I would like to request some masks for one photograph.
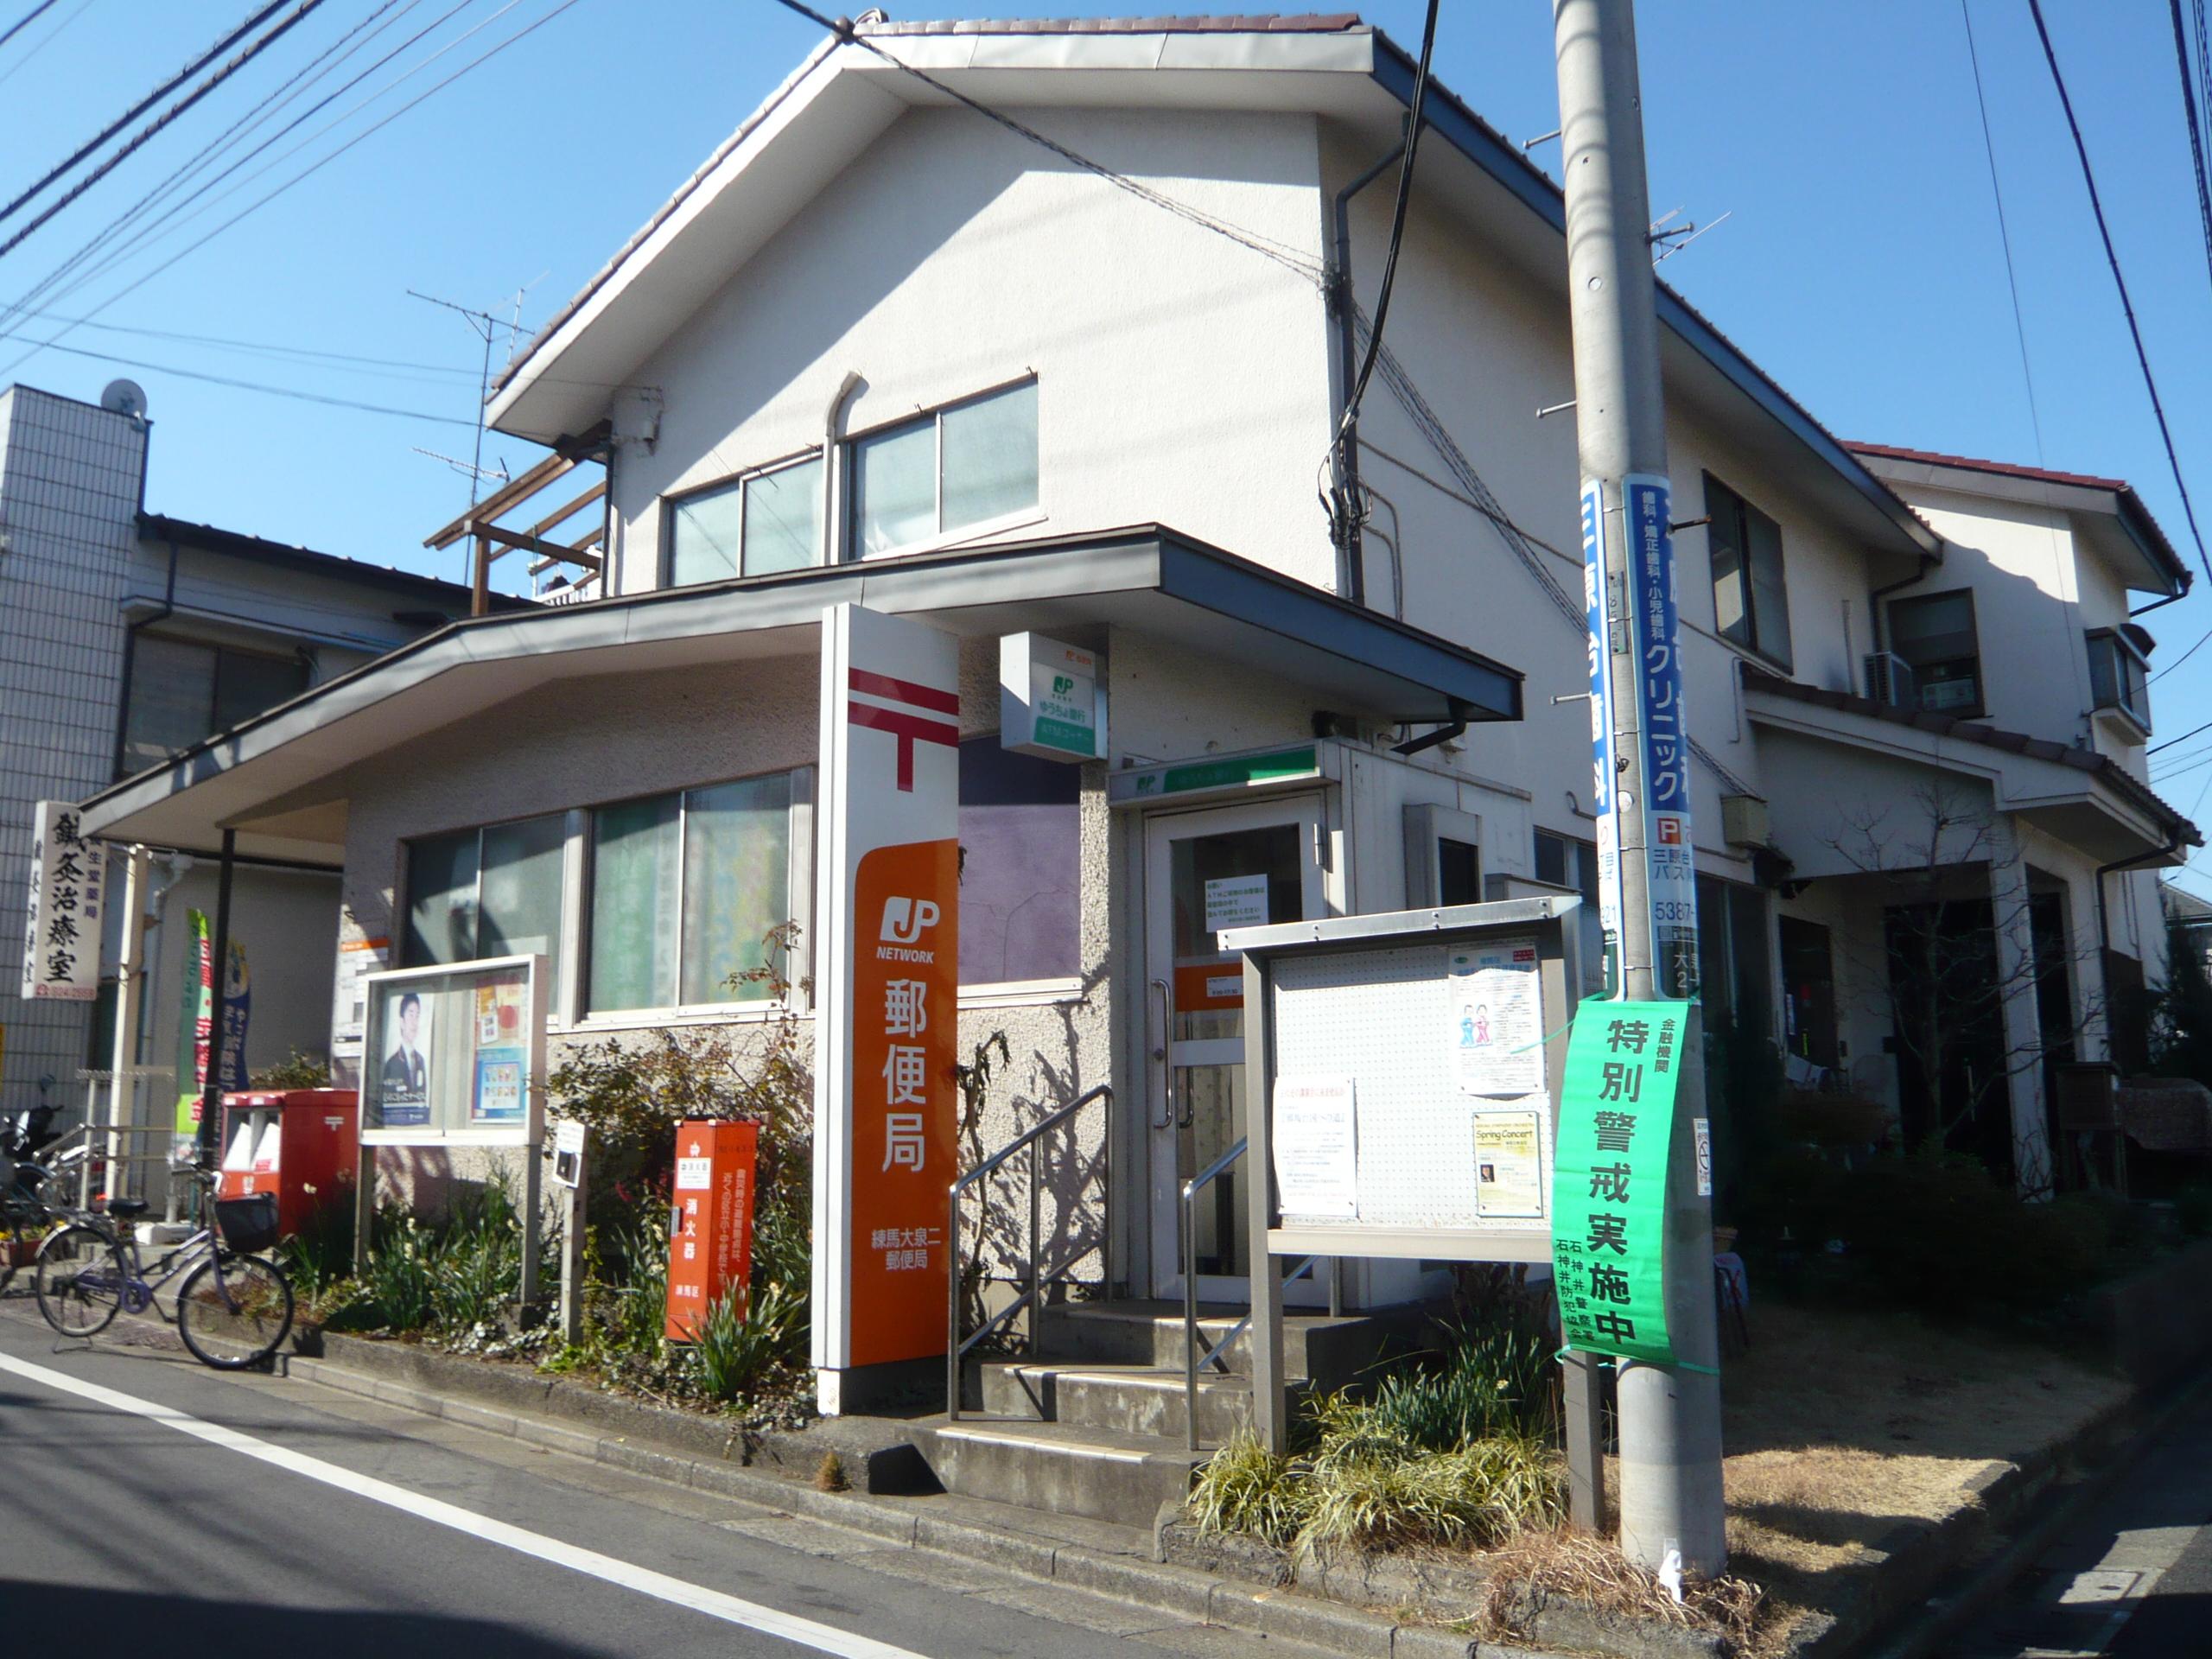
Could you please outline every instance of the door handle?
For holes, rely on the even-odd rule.
[[[1156,1028],[1157,1040],[1150,1050],[1150,1058],[1160,1065],[1160,1088],[1158,1098],[1158,1113],[1152,1121],[1154,1128],[1171,1128],[1176,1120],[1173,1065],[1169,1055],[1170,1027],[1172,1018],[1171,988],[1166,980],[1156,977],[1149,981],[1147,1001],[1153,989],[1159,992],[1160,1020]]]

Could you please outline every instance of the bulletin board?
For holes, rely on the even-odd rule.
[[[1578,981],[1573,896],[1549,897],[1235,931],[1223,943],[1242,951],[1267,1018],[1248,1026],[1254,1155],[1274,1177],[1270,1254],[1548,1262],[1555,1109]]]
[[[547,958],[533,954],[364,976],[365,1046],[360,1071],[362,1145],[537,1145],[543,1134]]]

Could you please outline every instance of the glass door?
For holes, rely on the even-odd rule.
[[[1320,800],[1310,797],[1148,818],[1146,854],[1147,1041],[1154,1294],[1182,1295],[1181,1185],[1208,1167],[1246,1134],[1243,960],[1221,950],[1217,935],[1227,928],[1299,920],[1319,915],[1325,907]],[[1242,1160],[1198,1193],[1193,1213],[1200,1294],[1207,1300],[1242,1302],[1249,1298],[1246,1207],[1255,1173]],[[1290,1288],[1295,1300],[1313,1288],[1303,1281]]]

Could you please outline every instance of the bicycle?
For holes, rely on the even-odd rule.
[[[56,1138],[50,1128],[55,1108],[42,1106],[16,1116],[0,1132],[0,1294],[5,1293],[18,1269],[14,1258],[19,1247],[32,1246],[43,1238],[54,1222],[70,1218],[61,1201],[55,1169],[33,1156]]]
[[[49,1235],[40,1248],[34,1270],[34,1287],[41,1315],[62,1336],[85,1341],[99,1333],[122,1312],[152,1312],[175,1327],[187,1349],[202,1363],[219,1370],[242,1370],[266,1363],[290,1331],[294,1313],[293,1288],[282,1266],[257,1253],[273,1247],[278,1236],[276,1201],[273,1193],[232,1199],[212,1197],[217,1177],[205,1170],[194,1173],[213,1202],[213,1225],[202,1227],[156,1260],[149,1278],[133,1238],[116,1225],[143,1214],[149,1206],[143,1200],[110,1199],[105,1218],[85,1217]],[[156,1292],[181,1275],[172,1318],[156,1300]]]

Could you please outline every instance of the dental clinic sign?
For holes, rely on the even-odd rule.
[[[958,653],[956,638],[925,625],[844,604],[826,610],[823,622],[821,753],[823,804],[818,892],[813,1351],[822,1410],[831,1414],[860,1408],[849,1374],[862,1368],[943,1355],[949,1289],[949,1189],[956,1176],[957,1092],[954,1073],[958,975]]]
[[[23,1000],[93,1001],[99,994],[105,851],[81,836],[79,810],[68,802],[48,800],[37,803],[34,813],[22,981],[19,994]]]

